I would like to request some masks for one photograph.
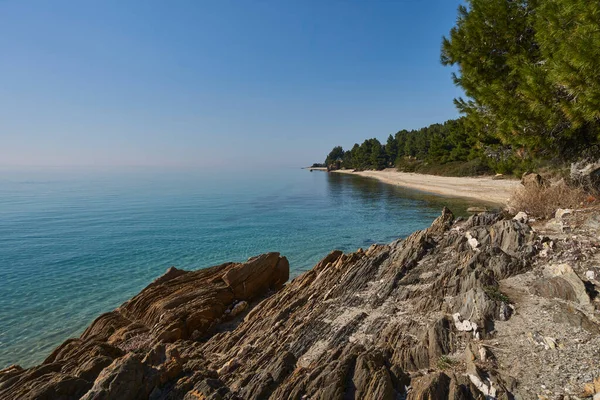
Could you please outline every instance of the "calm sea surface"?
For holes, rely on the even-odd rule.
[[[53,348],[69,337],[77,336],[99,314],[113,309],[134,295],[171,266],[186,269],[198,269],[229,261],[242,261],[254,255],[275,250],[288,257],[293,276],[307,270],[333,249],[351,251],[377,243],[389,242],[429,225],[445,204],[458,213],[464,213],[468,203],[406,190],[359,177],[295,169],[263,170],[240,172],[177,171],[159,172],[140,169],[67,171],[59,169],[0,169],[0,369],[14,363],[27,367],[42,361]]]

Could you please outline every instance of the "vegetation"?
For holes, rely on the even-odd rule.
[[[374,138],[365,140],[361,145],[355,144],[351,150],[345,151],[340,146],[336,146],[329,154],[325,160],[325,164],[334,168],[342,167],[360,170],[371,169],[378,170],[394,166],[408,172],[442,173],[449,170],[459,175],[468,175],[489,171],[487,165],[481,163],[482,152],[475,142],[471,141],[465,125],[465,118],[450,120],[443,124],[434,124],[428,127],[411,131],[403,130],[389,136],[385,145]],[[447,165],[440,169],[439,165]]]
[[[511,198],[509,205],[512,209],[526,212],[529,216],[542,219],[550,218],[554,217],[555,211],[560,208],[577,208],[588,203],[594,202],[595,198],[586,193],[582,188],[574,187],[567,185],[563,179],[552,185],[531,185],[520,188]]]
[[[449,369],[456,365],[457,361],[451,358],[446,355],[443,355],[438,359],[437,364],[438,369],[442,370]]]
[[[460,72],[453,75],[454,82],[463,89],[468,98],[455,99],[455,104],[464,117],[409,132],[404,130],[389,136],[385,145],[374,139],[369,139],[347,151],[337,146],[325,160],[328,166],[362,169],[380,169],[391,166],[412,171],[447,174],[478,174],[486,171],[519,174],[553,160],[564,162],[583,157],[597,157],[600,153],[600,2],[583,0],[467,0],[465,5],[459,7],[456,25],[442,42],[441,63],[458,66]]]
[[[493,300],[499,302],[510,303],[510,299],[504,293],[500,292],[499,288],[496,286],[484,286],[484,290],[487,295]]]

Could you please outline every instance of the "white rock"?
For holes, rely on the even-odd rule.
[[[587,271],[586,271],[585,275],[587,279],[592,280],[596,279],[595,278],[595,272],[591,270]]]
[[[481,339],[478,331],[478,325],[475,323],[468,320],[462,320],[460,313],[456,313],[452,315],[454,320],[455,326],[458,331],[473,332],[473,337],[476,339]]]
[[[522,211],[518,213],[512,219],[523,223],[527,223],[528,219],[529,219],[527,214],[525,212]]]
[[[486,400],[492,400],[496,399],[496,390],[493,386],[491,381],[487,380],[487,383],[483,382],[480,377],[472,374],[468,374],[468,376],[471,381],[484,396],[485,396]]]
[[[477,248],[479,243],[478,243],[477,239],[473,238],[469,239],[468,238],[468,242],[470,246],[474,249],[476,249]]]
[[[234,306],[230,313],[231,317],[234,317],[238,315],[242,312],[248,307],[248,303],[245,301],[240,301]]]
[[[563,216],[568,215],[573,213],[573,210],[571,209],[560,209],[560,208],[556,210],[555,215],[555,219],[560,220],[561,220]]]
[[[544,342],[546,350],[551,349],[556,349],[557,345],[557,343],[555,339],[551,337],[546,336],[545,338],[544,336]]]
[[[481,361],[485,362],[487,359],[487,353],[486,349],[482,346],[480,347],[479,348],[479,353]]]
[[[552,264],[545,267],[545,271],[546,275],[551,277],[560,276],[570,273],[574,272],[571,266],[565,263],[561,264]]]
[[[478,247],[479,243],[476,238],[472,237],[471,233],[470,232],[466,232],[465,237],[469,240],[467,240],[469,245],[473,248],[471,249],[475,249]]]

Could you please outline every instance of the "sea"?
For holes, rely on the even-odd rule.
[[[0,168],[0,369],[13,364],[29,367],[43,361],[55,347],[70,337],[76,337],[100,314],[112,310],[137,293],[172,266],[182,269],[195,270],[230,261],[242,261],[262,253],[276,251],[289,258],[292,278],[308,270],[335,248],[349,252],[378,243],[387,243],[429,226],[446,204],[458,215],[464,215],[472,202],[427,194],[382,183],[373,179],[297,168],[197,170],[136,168]]]

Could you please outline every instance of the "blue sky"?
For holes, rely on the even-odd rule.
[[[0,0],[0,165],[115,166],[135,165],[204,167],[234,165],[257,166],[302,166],[321,160],[335,144],[347,148],[369,137],[384,138],[401,129],[417,128],[459,116],[451,100],[463,94],[451,83],[451,70],[439,64],[441,39],[453,25],[460,0],[343,0],[131,1],[30,1]]]

